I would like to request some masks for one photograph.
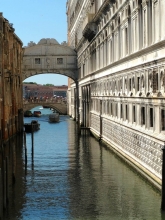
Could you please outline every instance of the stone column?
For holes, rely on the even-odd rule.
[[[120,57],[123,58],[124,56],[124,52],[123,54],[124,48],[124,38],[123,33],[124,29],[123,28],[125,27],[122,26],[120,30],[121,30],[121,36],[120,34],[121,38],[120,41],[121,39],[121,45],[120,54],[121,52]]]
[[[152,0],[152,28],[153,32],[152,30],[153,38],[153,44],[159,40],[160,35],[160,31],[159,24],[160,26],[159,22],[160,18],[159,15],[160,17],[159,12],[160,12],[159,9],[159,1],[155,0]]]
[[[146,93],[149,92],[149,70],[146,70],[145,73],[145,78],[146,84],[145,82],[146,86]]]
[[[159,106],[155,106],[154,111],[155,119],[154,117],[154,122],[155,128],[154,126],[154,131],[159,134],[161,130],[161,126],[160,128],[161,124],[160,121],[161,123],[161,111]]]
[[[146,127],[149,131],[150,127],[150,120],[151,116],[150,113],[150,109],[149,105],[146,105],[146,117],[147,115],[146,120]]]
[[[89,53],[88,62],[88,74],[90,74],[92,69],[91,66],[92,68],[92,57]]]
[[[97,47],[96,50],[96,70],[100,69],[99,68],[99,47]]]
[[[161,40],[165,40],[165,1],[164,0],[160,0],[160,21],[161,35]]]
[[[161,90],[161,70],[159,66],[157,72],[158,70],[158,92],[162,91]]]
[[[137,109],[136,107],[137,111],[136,115],[139,116],[141,115],[140,106],[139,104],[136,105]],[[141,119],[141,117],[137,117],[137,125],[141,125],[140,121]]]
[[[143,1],[142,5],[143,9],[142,8],[143,18],[143,26],[141,30],[143,31],[143,39],[142,43],[143,43],[142,47],[144,48],[148,46],[148,29],[149,31],[148,25],[149,21],[148,10],[148,1]]]
[[[107,65],[111,64],[110,63],[110,38],[108,38],[107,43]]]
[[[80,72],[81,76],[79,77],[83,78],[83,63],[81,61],[81,71]]]
[[[103,66],[103,42],[100,46],[100,68],[104,67]]]
[[[104,45],[103,49],[104,47],[103,53],[104,51],[104,57],[103,55],[104,59],[103,61],[104,63],[104,68],[107,64],[107,41],[106,38],[103,45]]]

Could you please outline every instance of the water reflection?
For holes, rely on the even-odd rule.
[[[22,147],[17,148],[17,172],[16,181],[10,207],[7,213],[6,219],[44,219],[48,220],[57,219],[73,220],[82,219],[107,219],[118,220],[122,219],[153,220],[165,219],[163,215],[160,211],[160,205],[161,199],[160,194],[156,191],[138,175],[127,165],[113,153],[98,142],[88,134],[82,134],[80,138],[78,137],[76,124],[68,117],[62,115],[60,123],[54,124],[48,123],[46,114],[40,118],[41,130],[35,133],[34,140],[35,147],[34,150],[34,158],[31,157],[31,135],[27,134],[28,161],[27,166],[27,172],[25,173],[25,163],[24,151]]]

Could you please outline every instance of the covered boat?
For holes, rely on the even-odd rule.
[[[49,122],[59,122],[59,113],[53,113],[49,115]]]
[[[41,111],[34,111],[33,114],[34,117],[40,117],[41,115]]]
[[[24,112],[24,117],[29,117],[33,116],[32,112],[29,110],[28,110]]]
[[[32,120],[31,123],[24,123],[25,132],[29,132],[36,131],[40,129],[40,125],[37,120]]]

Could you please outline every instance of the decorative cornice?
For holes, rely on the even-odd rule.
[[[105,0],[104,2],[97,13],[96,14],[93,20],[94,22],[98,23],[99,19],[100,21],[100,16],[102,16],[102,13],[105,14],[111,9],[109,8],[113,6],[112,5],[117,1],[115,0]]]

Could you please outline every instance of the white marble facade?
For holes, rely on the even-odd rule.
[[[165,0],[68,0],[67,5],[68,27],[68,43],[76,49],[78,56],[79,80],[80,107],[81,123],[85,126],[90,127],[91,131],[109,144],[121,153],[126,155],[138,165],[155,177],[152,177],[161,182],[162,151],[161,149],[165,141],[165,48]],[[71,92],[72,101],[71,106],[71,115],[75,118],[74,92]],[[75,84],[71,82],[71,91],[75,91]]]

